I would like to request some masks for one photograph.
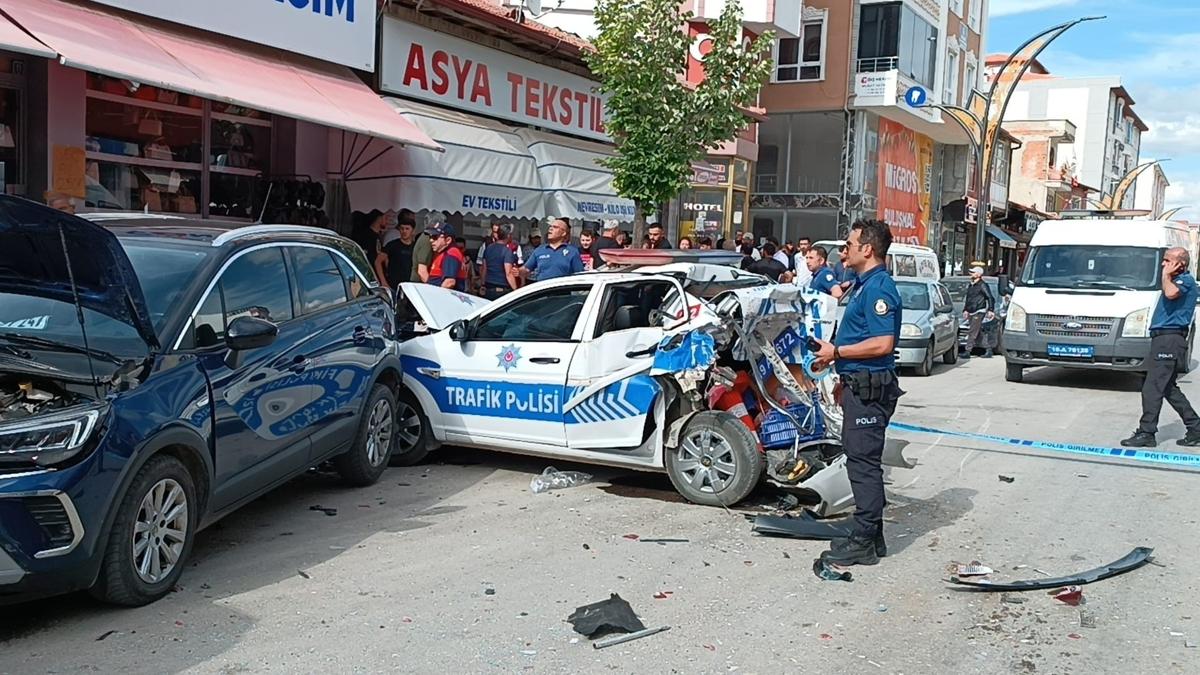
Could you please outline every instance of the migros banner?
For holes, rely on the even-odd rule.
[[[931,189],[933,156],[933,140],[892,121],[880,118],[879,134],[878,181],[879,188],[877,217],[890,225],[894,239],[898,243],[926,245],[928,218],[931,206]]]

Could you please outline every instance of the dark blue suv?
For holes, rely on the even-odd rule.
[[[388,465],[396,437],[396,392],[400,379],[392,309],[357,245],[329,231],[291,226],[221,227],[205,221],[134,215],[79,218],[24,200],[0,195],[0,604],[85,588],[107,602],[142,605],[165,595],[179,579],[197,530],[327,459],[347,482],[362,486],[375,482]]]

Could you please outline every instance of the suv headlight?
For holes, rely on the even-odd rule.
[[[1143,308],[1127,315],[1124,320],[1121,337],[1144,338],[1149,336],[1149,329],[1151,314],[1150,308]]]
[[[14,459],[31,462],[43,466],[59,463],[75,455],[82,449],[97,427],[104,407],[94,406],[23,419],[17,422],[0,425],[0,459]]]
[[[918,338],[922,337],[922,330],[918,325],[909,323],[902,324],[900,334],[902,338]]]
[[[1010,304],[1008,308],[1005,324],[1005,330],[1013,332],[1023,333],[1027,331],[1027,315],[1024,309],[1020,305],[1014,304]]]

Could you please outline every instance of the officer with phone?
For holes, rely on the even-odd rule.
[[[879,220],[859,220],[853,224],[847,242],[846,266],[855,272],[857,281],[838,328],[834,344],[820,340],[816,358],[818,367],[834,363],[840,378],[840,402],[843,409],[842,442],[847,461],[847,470],[855,500],[854,527],[849,538],[835,540],[821,557],[825,562],[840,565],[874,565],[887,552],[883,536],[883,512],[885,505],[882,459],[886,430],[902,392],[898,383],[894,353],[901,329],[901,299],[894,280],[887,270],[886,259],[893,238],[889,226]]]
[[[1128,447],[1155,447],[1157,443],[1158,422],[1164,398],[1179,415],[1186,428],[1185,437],[1176,444],[1186,447],[1200,447],[1200,418],[1177,384],[1180,362],[1187,359],[1187,340],[1194,317],[1200,290],[1189,271],[1190,255],[1186,248],[1176,247],[1167,250],[1163,256],[1160,282],[1162,293],[1154,310],[1150,327],[1151,343],[1142,395],[1142,416],[1137,430],[1132,436],[1121,441],[1122,445]]]

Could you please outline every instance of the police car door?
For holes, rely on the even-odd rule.
[[[684,292],[677,282],[660,278],[606,283],[595,319],[585,326],[586,334],[568,373],[566,423],[567,446],[573,450],[607,449],[627,450],[641,446],[646,439],[647,417],[654,414],[654,406],[662,389],[646,372],[654,359],[651,353],[629,356],[658,344],[666,333],[657,312]],[[683,323],[687,321],[666,318],[674,323]]]
[[[593,284],[589,283],[555,285],[502,300],[467,324],[464,339],[454,340],[449,331],[440,332],[436,341],[439,377],[428,386],[436,401],[447,442],[524,449],[534,444],[560,447],[566,444],[562,411],[568,369],[578,345],[582,321]]]

